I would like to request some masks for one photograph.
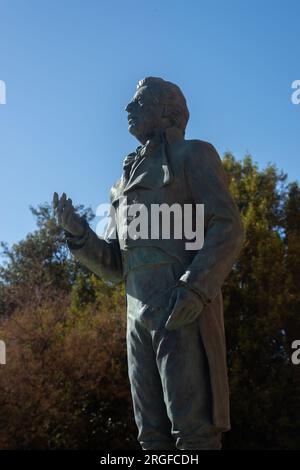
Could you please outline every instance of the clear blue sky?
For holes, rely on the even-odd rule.
[[[290,180],[300,179],[299,147],[300,107],[291,103],[291,83],[300,77],[299,57],[300,43],[300,2],[296,0],[147,0],[26,0],[0,0],[0,79],[7,83],[7,105],[0,105],[0,154],[1,162],[0,185],[0,239],[11,244],[20,240],[36,227],[28,206],[51,201],[53,191],[65,192],[77,203],[89,205],[95,210],[99,202],[107,202],[110,187],[120,175],[123,157],[137,146],[137,142],[128,134],[125,107],[134,92],[138,80],[148,75],[161,76],[178,84],[186,95],[191,115],[186,137],[211,141],[221,154],[230,149],[238,159],[249,151],[262,168],[270,161],[288,173]]]

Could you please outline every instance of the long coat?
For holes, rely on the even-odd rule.
[[[116,231],[110,225],[104,238],[99,238],[89,227],[81,241],[72,237],[67,238],[70,251],[89,269],[104,279],[113,282],[120,282],[126,274],[126,253],[132,248],[155,247],[180,261],[186,270],[179,279],[200,296],[205,306],[199,319],[200,330],[208,360],[213,402],[213,420],[216,427],[223,431],[230,429],[229,400],[223,310],[221,287],[238,256],[244,240],[244,232],[238,209],[228,189],[225,173],[219,155],[211,144],[198,140],[185,140],[175,128],[169,128],[164,135],[164,141],[151,156],[140,159],[131,173],[129,179],[122,176],[111,189],[111,207],[118,209],[121,198],[127,196],[127,205],[141,203],[148,207],[152,204],[204,204],[204,245],[199,251],[186,250],[186,239],[133,239],[120,236],[125,220],[117,214]]]

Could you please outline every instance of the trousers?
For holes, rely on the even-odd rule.
[[[127,326],[126,332],[128,369],[135,420],[138,430],[138,440],[143,450],[176,449],[182,450],[195,449],[221,449],[221,435],[212,424],[212,400],[208,365],[197,319],[190,324],[173,331],[166,330],[165,323],[169,315],[168,304],[170,295],[183,271],[181,263],[166,263],[166,264],[142,266],[129,271],[126,278]]]

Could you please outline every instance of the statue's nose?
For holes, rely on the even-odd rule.
[[[131,102],[129,103],[128,103],[125,109],[126,112],[128,112],[132,111],[133,105],[133,103]]]

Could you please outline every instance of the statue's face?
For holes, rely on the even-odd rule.
[[[129,122],[128,130],[133,135],[143,144],[154,135],[156,131],[166,127],[166,118],[163,117],[164,113],[164,104],[159,102],[151,92],[148,86],[145,86],[140,88],[135,94],[132,100],[125,109],[128,113],[128,124]]]

